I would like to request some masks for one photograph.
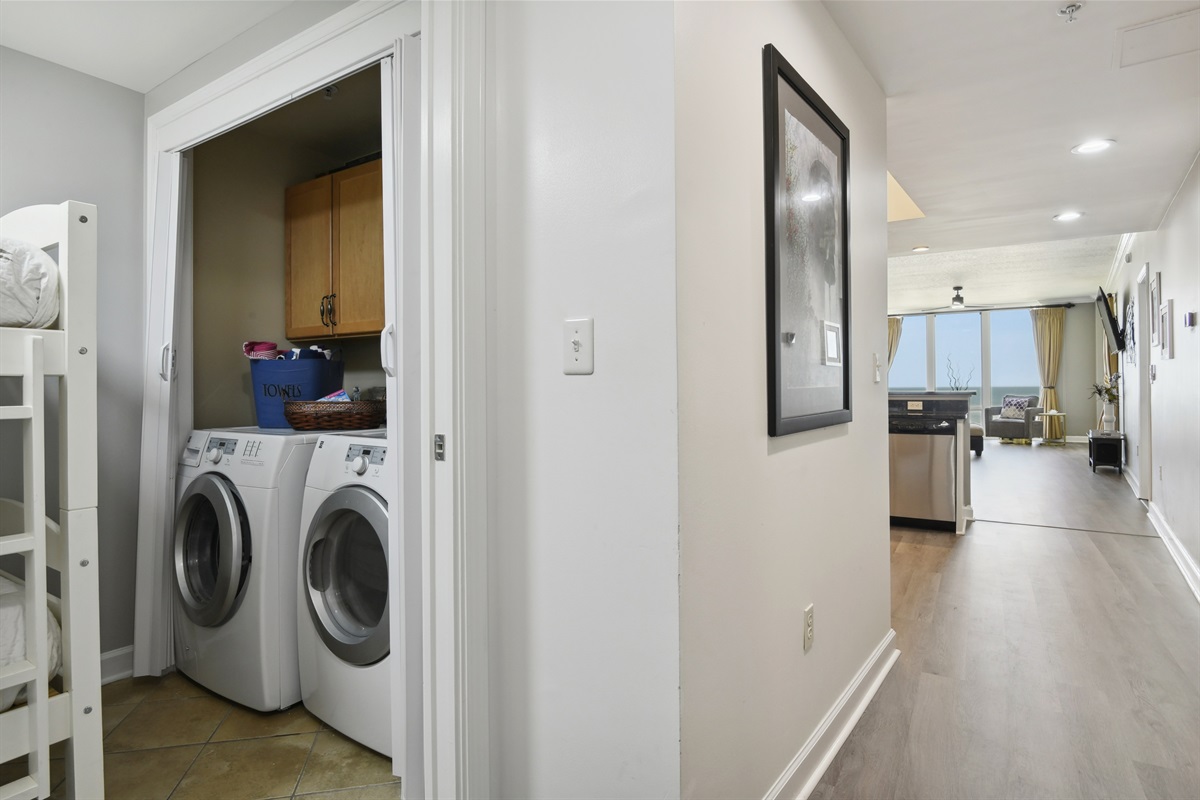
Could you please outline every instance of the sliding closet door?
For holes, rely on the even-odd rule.
[[[181,322],[182,249],[181,241],[185,231],[186,157],[179,153],[159,153],[152,222],[150,260],[144,304],[147,309],[144,374],[135,612],[134,675],[158,675],[174,663],[171,623],[173,601],[167,547],[174,510],[175,478],[179,433],[177,332]]]
[[[391,639],[393,646],[392,673],[393,697],[393,772],[404,777],[406,797],[424,797],[424,736],[422,638],[422,465],[420,339],[422,315],[420,277],[420,39],[408,37],[399,41],[394,56],[381,62],[381,98],[384,228],[385,327],[381,337],[381,361],[385,371],[388,401],[388,450],[401,456],[395,463],[397,479],[388,507],[397,511],[389,515],[389,552],[402,555],[393,561],[388,594],[400,601],[391,603]]]

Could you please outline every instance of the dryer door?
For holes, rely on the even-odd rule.
[[[235,613],[243,597],[251,561],[251,531],[243,504],[235,488],[223,475],[204,472],[193,481],[180,499],[174,531],[174,556],[176,595],[185,614],[197,625],[213,627],[223,624]]]
[[[389,654],[387,506],[383,499],[366,487],[350,486],[336,490],[319,507],[308,530],[303,552],[303,564],[306,604],[314,626],[327,648],[340,659],[351,664],[363,666],[377,662]]]

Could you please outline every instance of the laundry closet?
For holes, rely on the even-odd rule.
[[[422,430],[422,319],[419,241],[421,167],[419,5],[356,6],[148,118],[147,308],[133,675],[178,671],[223,698],[264,713],[300,703],[334,730],[392,759],[392,774],[421,785],[423,740],[421,504],[415,501],[429,477],[417,436]],[[343,369],[336,387],[379,400],[387,410],[385,419],[328,435],[326,425],[264,428],[260,372],[287,372],[285,362],[247,359],[247,342],[274,343],[251,352],[329,350]]]
[[[257,425],[249,360],[242,354],[245,341],[272,341],[282,350],[319,345],[344,361],[344,389],[365,391],[385,385],[378,337],[384,326],[383,226],[381,159],[380,73],[376,64],[195,147],[191,152],[192,282],[192,372],[194,428],[202,429]]]

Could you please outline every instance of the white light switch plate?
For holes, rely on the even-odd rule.
[[[563,330],[563,372],[568,375],[589,375],[594,373],[594,318],[566,319]]]

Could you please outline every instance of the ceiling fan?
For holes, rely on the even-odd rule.
[[[920,313],[931,313],[947,311],[986,310],[995,307],[990,305],[982,305],[976,304],[968,305],[962,293],[963,286],[953,286],[954,296],[953,294],[949,305],[926,309]]]

